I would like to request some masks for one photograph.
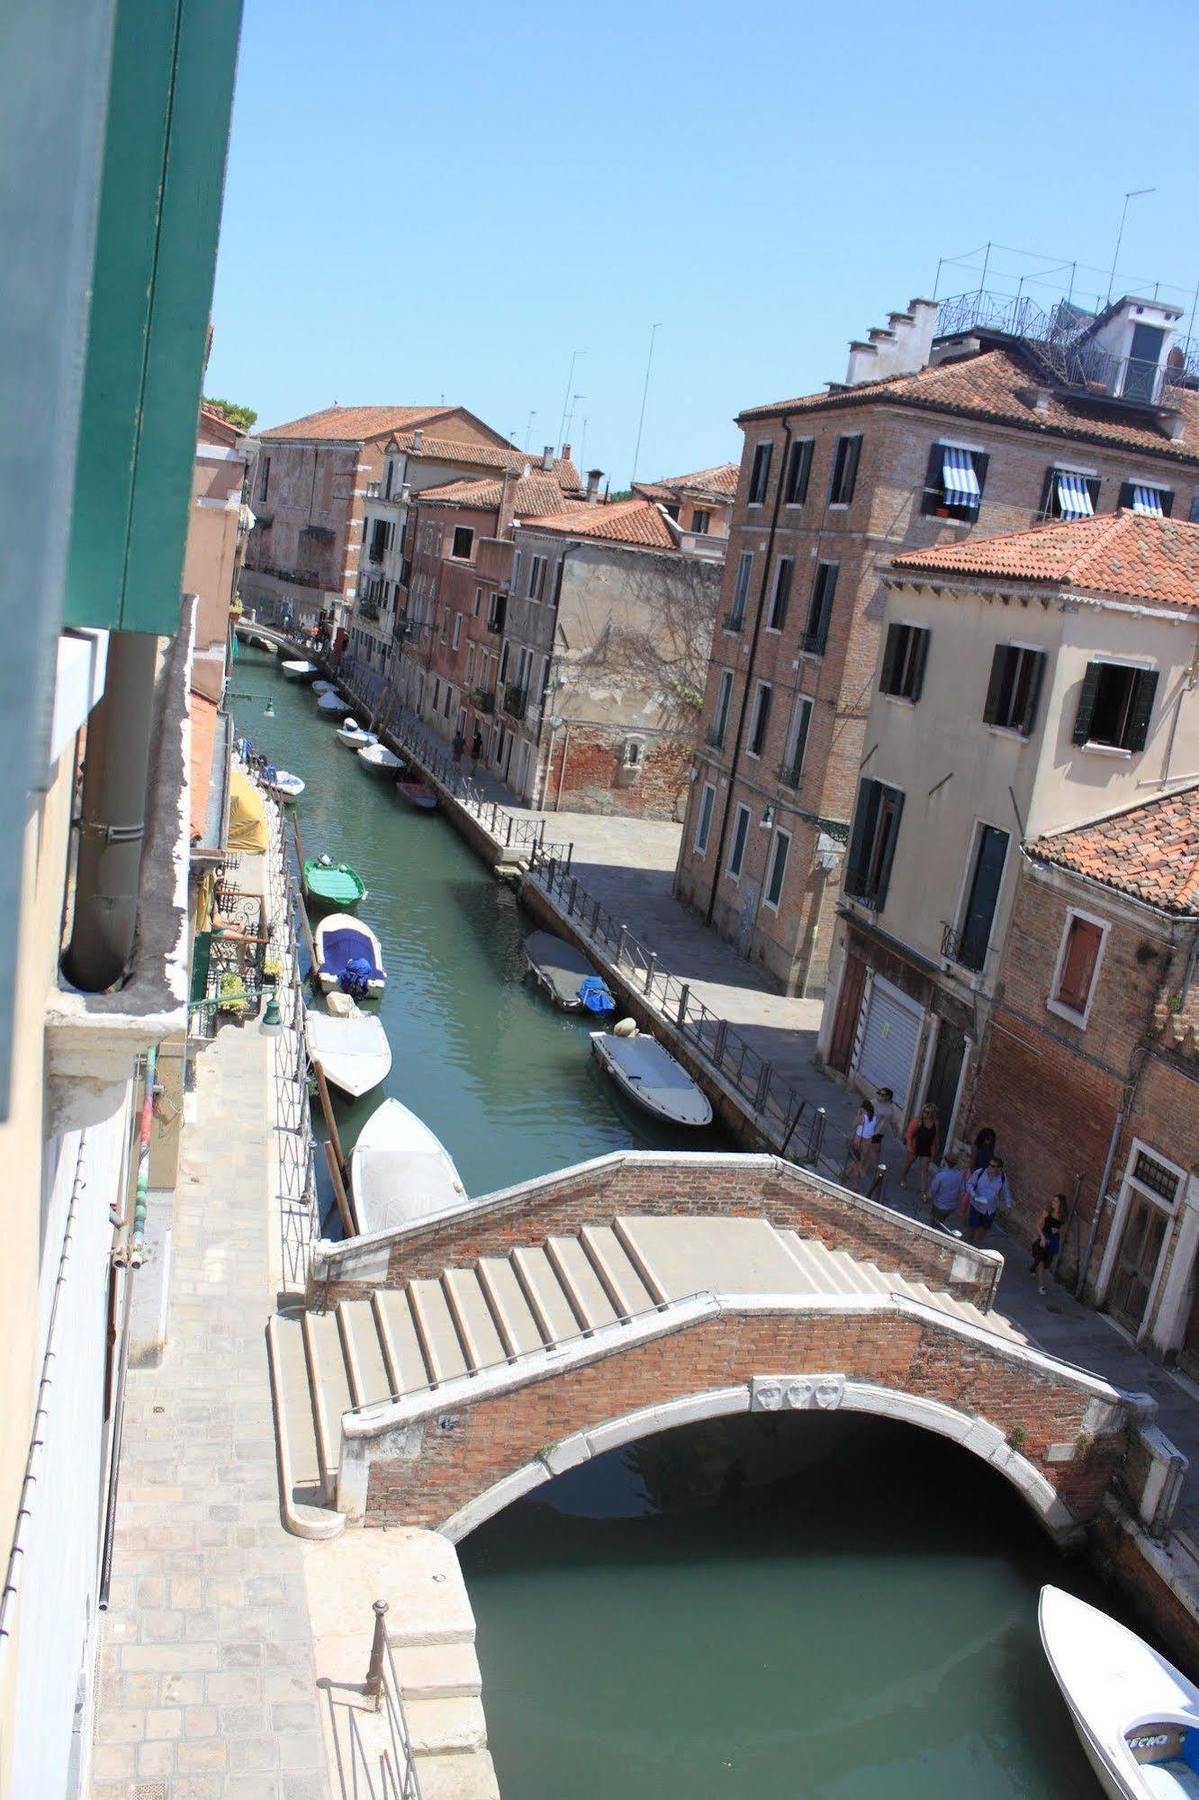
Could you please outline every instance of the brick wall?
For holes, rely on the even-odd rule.
[[[490,1203],[483,1200],[446,1222],[410,1228],[392,1240],[386,1280],[355,1279],[352,1249],[330,1260],[330,1280],[312,1279],[308,1303],[334,1305],[341,1299],[364,1297],[376,1286],[401,1284],[408,1279],[439,1276],[446,1268],[470,1266],[482,1256],[506,1255],[511,1248],[537,1244],[550,1235],[576,1232],[585,1224],[607,1223],[619,1215],[699,1215],[711,1211],[726,1216],[762,1217],[889,1270],[894,1269],[989,1308],[999,1269],[998,1262],[857,1197],[821,1184],[799,1169],[773,1158],[687,1155],[678,1157],[628,1155],[600,1160],[509,1190]]]
[[[1123,1450],[1124,1432],[1079,1445],[1091,1396],[1067,1377],[972,1342],[936,1323],[889,1314],[845,1316],[778,1314],[722,1315],[462,1407],[451,1431],[426,1421],[419,1453],[370,1463],[365,1524],[441,1526],[460,1508],[567,1437],[664,1401],[743,1383],[764,1372],[843,1373],[847,1379],[917,1395],[984,1419],[1006,1435],[1014,1434],[1021,1452],[1045,1477],[1078,1521],[1096,1515]],[[1071,1460],[1047,1460],[1050,1445],[1077,1445]]]
[[[679,819],[685,806],[694,745],[692,734],[677,735],[612,725],[572,723],[569,730],[555,733],[544,792],[558,810],[624,815],[661,819]],[[630,737],[635,737],[642,746],[640,765],[634,772],[623,767],[624,749]]]

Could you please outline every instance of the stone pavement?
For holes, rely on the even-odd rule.
[[[167,1345],[161,1367],[129,1373],[111,1595],[103,1628],[92,1792],[103,1800],[328,1800],[301,1544],[281,1528],[264,1326],[274,1303],[271,1278],[274,1211],[269,1203],[265,1138],[269,1120],[268,1041],[251,1025],[225,1025],[198,1056],[175,1206],[174,1253]]]

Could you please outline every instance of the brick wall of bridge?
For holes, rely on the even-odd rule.
[[[467,1504],[565,1439],[653,1405],[748,1382],[756,1375],[838,1373],[853,1380],[933,1400],[995,1426],[1046,1479],[1080,1524],[1095,1518],[1124,1451],[1125,1431],[1093,1438],[1085,1432],[1092,1393],[1075,1379],[935,1322],[892,1312],[866,1314],[724,1313],[604,1357],[456,1407],[451,1393],[418,1427],[419,1449],[410,1438],[404,1456],[370,1462],[364,1524],[440,1527]],[[446,1430],[437,1421],[448,1416],[454,1423]]]
[[[318,1275],[310,1279],[309,1304],[315,1306],[368,1295],[377,1286],[398,1285],[409,1278],[436,1277],[448,1268],[472,1266],[482,1256],[505,1256],[512,1248],[538,1245],[546,1236],[574,1234],[586,1224],[606,1224],[619,1215],[704,1215],[759,1217],[889,1270],[893,1269],[988,1309],[1001,1265],[998,1259],[918,1226],[886,1209],[819,1182],[795,1167],[767,1157],[689,1155],[676,1158],[632,1155],[602,1159],[507,1191],[490,1203],[483,1202],[451,1218],[396,1235],[389,1248],[386,1276],[366,1278],[355,1272],[355,1246],[340,1248],[331,1260],[329,1285]]]

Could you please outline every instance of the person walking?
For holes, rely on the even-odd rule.
[[[941,1165],[931,1176],[928,1186],[929,1222],[948,1233],[952,1229],[951,1220],[961,1211],[965,1194],[966,1180],[959,1166],[957,1155],[948,1151]]]
[[[863,1099],[855,1118],[849,1141],[847,1157],[843,1177],[847,1181],[856,1180],[863,1194],[869,1194],[877,1172],[878,1150],[875,1137],[876,1127],[874,1105],[869,1099]]]
[[[1039,1294],[1045,1295],[1045,1277],[1056,1260],[1061,1248],[1061,1237],[1067,1201],[1065,1193],[1058,1193],[1042,1221],[1037,1239],[1033,1247],[1030,1273],[1037,1273]]]
[[[902,1116],[895,1102],[893,1090],[887,1086],[878,1089],[875,1102],[876,1137],[880,1153],[886,1149],[888,1136],[892,1135],[898,1139],[902,1137]]]
[[[455,732],[452,742],[452,752],[453,760],[456,765],[461,763],[462,758],[465,747],[465,737],[462,729],[460,726]]]
[[[476,724],[471,744],[472,775],[477,773],[479,763],[483,750],[483,740],[481,730]]]
[[[971,1168],[972,1173],[987,1166],[994,1154],[996,1146],[996,1133],[990,1126],[984,1126],[979,1130],[974,1143]]]
[[[1002,1159],[993,1156],[985,1168],[974,1170],[966,1184],[968,1205],[967,1236],[972,1244],[979,1244],[989,1231],[999,1210],[1010,1211],[1012,1198]]]
[[[917,1181],[921,1198],[927,1199],[930,1166],[939,1149],[939,1120],[936,1106],[928,1102],[922,1109],[919,1117],[912,1120],[905,1135],[907,1159],[900,1184],[905,1189],[908,1185],[908,1177],[914,1165],[917,1167]]]

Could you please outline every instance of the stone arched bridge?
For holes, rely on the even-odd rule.
[[[406,1230],[319,1248],[305,1307],[275,1315],[269,1327],[285,1518],[302,1535],[331,1536],[345,1525],[421,1524],[458,1538],[517,1497],[596,1454],[679,1424],[737,1412],[844,1408],[896,1417],[954,1439],[1009,1479],[1054,1537],[1064,1542],[1095,1517],[1147,1403],[1037,1350],[990,1310],[1001,1258],[950,1240],[770,1157],[623,1154],[488,1197]]]

